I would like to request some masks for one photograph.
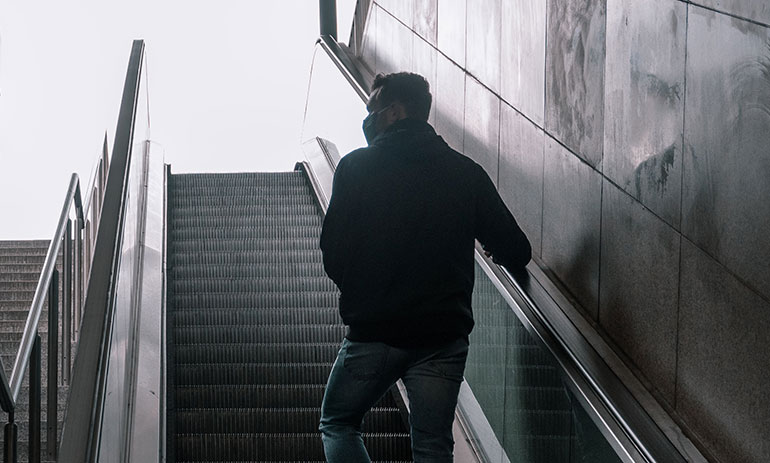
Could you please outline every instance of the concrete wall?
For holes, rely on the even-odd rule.
[[[450,144],[483,164],[533,243],[535,252],[615,345],[665,406],[673,412],[713,459],[725,462],[770,461],[770,354],[770,26],[770,1],[756,0],[376,0],[370,11],[361,56],[374,73],[410,70],[424,74],[432,85],[435,105],[430,120]]]

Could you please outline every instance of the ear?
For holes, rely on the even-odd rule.
[[[408,114],[404,105],[400,102],[397,101],[393,103],[391,110],[387,111],[394,122],[398,120],[404,119],[408,117]]]

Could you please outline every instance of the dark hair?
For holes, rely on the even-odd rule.
[[[389,74],[378,74],[375,78],[372,88],[372,92],[381,87],[377,100],[381,107],[384,107],[395,102],[400,102],[404,106],[408,116],[427,121],[429,115],[432,99],[429,89],[429,84],[423,76],[414,73],[402,72]]]

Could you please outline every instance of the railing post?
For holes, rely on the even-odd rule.
[[[69,370],[71,350],[71,316],[73,303],[72,299],[73,279],[73,265],[72,221],[68,219],[65,231],[63,253],[63,269],[64,273],[63,284],[62,325],[61,374],[61,382],[65,385],[69,383]]]
[[[4,463],[17,463],[17,426],[14,417],[14,413],[13,411],[9,413],[8,423],[5,425],[4,434]]]
[[[58,270],[54,270],[53,272],[49,296],[48,319],[48,367],[47,390],[47,442],[48,460],[56,460],[57,437],[58,387],[58,374],[57,363],[58,357],[58,305],[59,275]]]
[[[28,460],[31,463],[40,463],[41,459],[41,385],[42,381],[41,348],[41,339],[39,334],[36,334],[35,340],[33,346],[29,367],[29,428],[28,443],[29,447]]]
[[[74,300],[74,304],[72,312],[73,325],[72,330],[72,339],[74,342],[77,338],[79,319],[78,315],[82,304],[83,278],[83,233],[84,225],[83,220],[79,216],[76,223],[74,247],[74,269],[75,273]]]
[[[89,281],[92,249],[92,242],[91,229],[92,220],[86,220],[85,227],[85,238],[84,263],[84,272],[83,276],[84,280],[84,291],[86,288],[85,282]],[[79,320],[82,313],[82,307],[85,301],[83,300],[81,303],[81,309],[78,315],[78,321],[76,322],[77,332],[79,332],[80,320]]]

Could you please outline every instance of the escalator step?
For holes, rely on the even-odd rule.
[[[274,250],[278,249],[289,250],[298,250],[303,249],[314,250],[318,249],[319,241],[317,237],[310,238],[297,238],[291,239],[279,238],[243,241],[207,241],[203,240],[193,241],[180,241],[170,244],[169,249],[172,254],[191,252],[256,252],[266,250]]]
[[[246,228],[251,229],[259,227],[304,227],[321,226],[321,221],[320,217],[314,216],[268,215],[250,216],[246,217],[238,216],[231,216],[217,217],[198,215],[192,215],[188,216],[170,216],[168,222],[173,229],[180,228],[205,228],[207,227],[220,229],[225,228]]]
[[[170,176],[168,196],[168,227],[169,447],[174,461],[219,461],[301,462],[325,461],[318,426],[325,385],[345,333],[337,308],[339,292],[324,272],[319,242],[323,216],[304,172],[273,174],[187,174]],[[364,439],[374,461],[411,461],[410,439],[391,392],[385,394],[363,421]]]
[[[302,238],[312,238],[319,239],[321,231],[321,222],[314,224],[278,227],[261,225],[247,228],[223,227],[205,227],[197,225],[191,225],[181,228],[169,227],[170,238],[174,242],[182,240],[213,241],[230,240],[249,240],[283,238],[289,239]]]
[[[177,279],[172,283],[174,294],[181,294],[203,292],[239,292],[243,293],[250,292],[294,292],[299,291],[322,292],[336,292],[336,288],[331,280],[321,277],[309,277],[287,278],[273,277],[275,278],[229,279],[215,279],[209,278],[187,279]]]
[[[318,408],[252,408],[246,409],[232,408],[176,409],[176,432],[184,434],[235,433],[247,433],[251,434],[268,433],[313,433],[317,431],[320,419],[320,403]],[[375,432],[379,429],[394,429],[403,424],[399,408],[373,408],[364,418],[362,426],[362,432],[367,433]]]
[[[307,291],[292,293],[281,292],[245,293],[209,292],[174,295],[173,301],[176,306],[186,308],[203,308],[274,307],[294,306],[303,307],[334,306],[339,298],[336,292],[328,291]]]
[[[212,206],[204,206],[200,205],[181,207],[175,207],[169,215],[175,217],[198,216],[214,217],[233,216],[256,216],[260,215],[277,216],[292,216],[296,215],[306,217],[312,217],[317,218],[317,209],[315,205],[311,203],[307,204],[298,204],[294,203],[286,204],[259,203],[255,204],[253,202],[246,204],[227,204]]]
[[[176,456],[178,461],[200,461],[201,459],[218,461],[239,460],[243,457],[259,461],[272,460],[284,461],[288,459],[303,461],[315,460],[324,461],[323,449],[319,433],[301,433],[282,434],[273,433],[269,434],[177,434]],[[400,433],[378,433],[376,434],[364,434],[363,439],[373,460],[411,460],[410,438],[408,434]]]
[[[226,408],[230,407],[251,408],[267,407],[280,408],[297,407],[301,408],[310,407],[320,407],[326,384],[274,385],[219,385],[214,388],[207,385],[199,385],[179,386],[175,388],[174,393],[175,406],[179,409],[199,407],[203,405],[214,408]],[[374,407],[397,407],[392,395],[389,391],[376,403]]]
[[[216,309],[212,308],[177,310],[170,315],[176,327],[189,326],[228,325],[274,325],[297,324],[316,324],[327,325],[342,324],[337,308],[327,307],[318,307],[304,308],[298,307],[296,308],[236,308]]]
[[[277,277],[289,278],[294,277],[321,277],[325,275],[323,266],[321,262],[304,264],[290,263],[255,264],[251,265],[212,265],[208,266],[188,265],[172,265],[170,269],[170,280],[196,278],[228,278],[226,279]]]
[[[272,364],[256,364],[176,364],[174,368],[175,380],[176,385],[227,385],[296,384],[326,384],[333,363]]]
[[[175,343],[188,344],[198,343],[202,344],[241,343],[297,343],[302,342],[315,344],[320,343],[340,343],[344,337],[345,331],[344,326],[336,325],[280,325],[276,326],[228,326],[222,327],[218,326],[202,327],[197,326],[175,327],[173,331]]]
[[[322,257],[321,250],[290,250],[276,249],[271,251],[251,252],[239,252],[235,251],[225,252],[193,252],[175,253],[175,265],[222,265],[245,264],[280,263],[318,263]]]
[[[202,364],[213,363],[222,364],[255,363],[304,363],[333,363],[339,349],[339,343],[315,343],[275,344],[261,343],[201,344],[187,344],[175,343],[175,360],[180,364]]]
[[[177,194],[168,198],[168,203],[171,210],[168,212],[173,213],[176,208],[199,207],[232,206],[263,204],[268,204],[277,206],[284,205],[294,206],[297,205],[317,205],[316,200],[310,195],[306,194],[270,195],[257,198],[250,196],[217,196],[201,195],[195,196],[183,194],[183,191],[177,191]]]

